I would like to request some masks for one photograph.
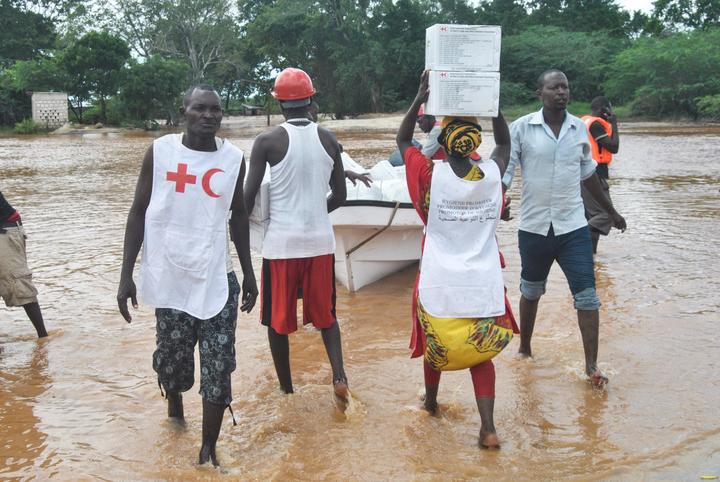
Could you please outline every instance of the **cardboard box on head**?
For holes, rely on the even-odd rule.
[[[501,26],[469,25],[436,24],[426,29],[425,70],[455,71],[473,71],[498,72],[500,68]]]
[[[467,116],[494,117],[498,115],[499,103],[500,73],[496,72],[471,72],[429,71],[429,87],[430,93],[425,108],[425,112],[437,116]]]

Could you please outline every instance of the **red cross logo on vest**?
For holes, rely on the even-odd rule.
[[[177,172],[167,172],[166,177],[167,181],[176,183],[175,192],[184,193],[186,184],[196,184],[197,176],[188,173],[188,165],[184,163],[178,163]],[[218,198],[222,196],[214,192],[211,187],[210,183],[213,176],[218,173],[224,173],[223,169],[213,168],[205,172],[202,178],[202,187],[204,192],[209,196],[213,198]]]
[[[175,182],[176,184],[175,191],[181,193],[185,193],[185,184],[196,184],[196,176],[187,173],[187,164],[183,163],[178,164],[177,172],[172,172],[168,171],[166,179],[171,182]]]

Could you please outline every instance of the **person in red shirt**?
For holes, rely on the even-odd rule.
[[[491,161],[478,162],[470,158],[481,142],[481,129],[475,118],[459,117],[444,117],[439,141],[447,154],[446,160],[436,164],[412,144],[413,129],[418,109],[428,96],[427,73],[423,73],[416,97],[401,124],[396,141],[405,161],[407,186],[414,206],[426,227],[420,271],[415,285],[412,308],[413,328],[410,346],[413,357],[424,356],[425,393],[424,408],[433,415],[438,411],[437,398],[441,371],[470,368],[476,400],[481,419],[479,443],[482,448],[499,448],[499,442],[494,424],[495,374],[492,358],[503,349],[518,330],[503,286],[501,268],[504,264],[495,239],[495,230],[503,209],[502,178],[510,153],[510,136],[507,124],[500,112],[492,121],[496,146],[491,155]],[[465,328],[451,333],[449,326],[461,326]]]
[[[38,292],[32,281],[32,274],[27,264],[25,234],[20,215],[6,200],[0,191],[0,295],[8,307],[22,306],[35,329],[39,338],[48,336],[37,297]]]

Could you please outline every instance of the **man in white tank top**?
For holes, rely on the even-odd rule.
[[[183,101],[183,112],[186,122],[185,133],[167,135],[155,140],[145,154],[126,228],[123,263],[117,298],[120,312],[128,323],[132,320],[126,303],[129,297],[134,308],[138,307],[133,272],[138,252],[143,248],[139,292],[145,302],[156,308],[157,347],[153,355],[153,367],[158,374],[158,382],[167,394],[169,418],[184,419],[181,393],[190,389],[194,383],[194,346],[199,343],[201,371],[200,393],[203,399],[203,433],[199,460],[201,464],[210,461],[217,466],[215,448],[224,412],[232,400],[231,375],[235,368],[235,329],[238,309],[250,313],[258,293],[249,250],[249,224],[243,196],[244,154],[230,143],[215,137],[223,117],[218,93],[211,86],[201,85],[189,88]],[[227,232],[230,212],[229,226],[243,271],[241,306],[238,302],[240,288],[229,258]]]
[[[289,356],[288,334],[297,330],[297,299],[300,292],[303,300],[303,321],[320,329],[332,369],[334,392],[339,401],[346,402],[348,395],[347,380],[343,366],[340,332],[335,313],[335,293],[334,262],[335,242],[329,213],[344,203],[347,194],[339,146],[334,135],[311,120],[310,107],[315,90],[308,75],[300,69],[287,68],[276,77],[273,94],[280,102],[286,122],[263,133],[254,140],[245,190],[245,200],[249,215],[253,211],[255,197],[268,165],[270,170],[269,206],[270,216],[263,243],[263,258],[261,310],[261,323],[268,327],[268,338],[280,386],[285,393],[293,393]],[[327,196],[328,187],[332,194]]]

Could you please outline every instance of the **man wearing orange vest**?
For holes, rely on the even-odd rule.
[[[591,105],[592,114],[581,117],[588,129],[589,140],[592,150],[592,157],[598,164],[596,170],[602,187],[609,200],[610,196],[608,180],[609,176],[609,168],[613,155],[618,152],[619,144],[619,136],[616,116],[608,99],[602,96],[598,96],[592,100]],[[582,196],[585,208],[585,216],[588,221],[594,254],[596,253],[600,235],[608,235],[613,223],[609,215],[583,186],[582,191]]]

